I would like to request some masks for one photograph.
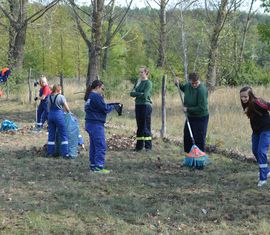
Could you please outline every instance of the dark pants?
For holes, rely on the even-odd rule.
[[[195,143],[199,148],[200,150],[205,151],[206,137],[207,129],[208,125],[209,115],[202,117],[188,117],[192,131],[193,136],[195,141]],[[184,132],[184,151],[188,153],[191,149],[192,145],[193,145],[189,130],[188,129],[187,122],[185,123]]]
[[[150,105],[135,105],[135,110],[137,126],[137,135],[136,150],[142,150],[144,146],[145,148],[146,149],[152,149],[152,145],[151,128],[151,120],[152,106]]]
[[[47,105],[47,101],[41,101],[38,107],[37,114],[37,118],[36,122],[37,120],[36,126],[40,128],[43,128],[43,124],[47,121],[48,117]]]

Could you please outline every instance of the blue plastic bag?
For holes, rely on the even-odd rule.
[[[1,127],[0,131],[11,131],[9,130],[15,131],[19,128],[18,127],[14,122],[8,120],[4,120],[1,125]]]
[[[79,130],[79,124],[77,118],[73,115],[69,113],[66,113],[65,116],[65,121],[67,130],[68,142],[68,153],[69,157],[74,159],[75,158],[78,156],[78,145],[80,145],[84,143],[84,142]],[[60,141],[58,133],[56,133],[56,154],[59,154],[60,152]]]

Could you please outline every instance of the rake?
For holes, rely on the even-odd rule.
[[[198,146],[196,146],[190,123],[187,115],[186,112],[184,112],[186,120],[186,121],[190,135],[192,141],[192,145],[191,150],[187,153],[183,163],[183,165],[189,167],[199,169],[203,169],[206,164],[206,162],[208,158],[205,152],[201,151]],[[177,88],[179,93],[182,105],[184,106],[184,102],[181,89],[180,88],[178,83],[176,83]]]

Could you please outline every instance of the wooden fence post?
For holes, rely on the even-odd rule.
[[[29,96],[29,104],[33,103],[32,102],[32,85],[34,84],[31,84],[31,79],[32,73],[31,75],[32,71],[30,67],[28,73],[28,82]]]
[[[166,135],[166,83],[167,75],[164,75],[162,79],[162,126],[160,132],[162,138],[164,138]]]

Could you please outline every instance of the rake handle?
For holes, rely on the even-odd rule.
[[[185,111],[184,114],[185,115],[188,128],[192,141],[193,146],[195,143],[194,137],[192,132],[189,120],[187,115]],[[180,88],[178,81],[176,84],[178,91],[181,101],[181,102],[184,108],[184,101],[181,89]]]

